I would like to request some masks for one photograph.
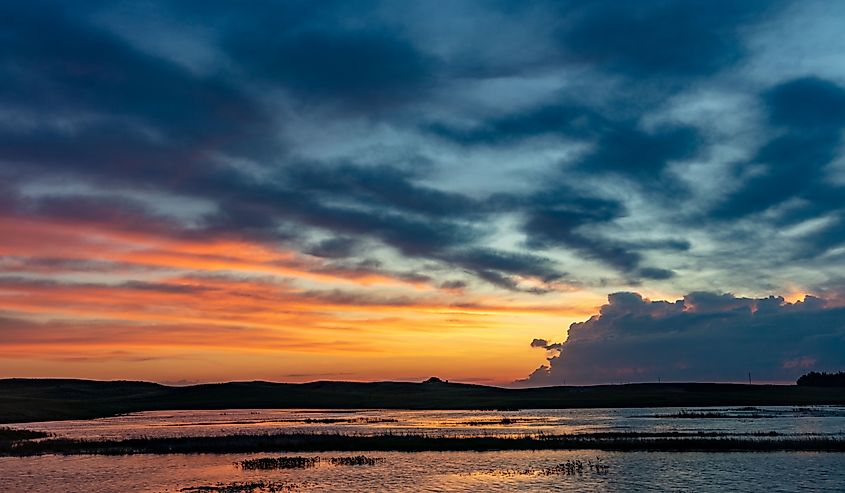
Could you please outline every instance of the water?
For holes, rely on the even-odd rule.
[[[427,452],[421,453],[363,452],[372,457],[383,457],[385,461],[373,466],[320,466],[308,469],[259,471],[242,471],[233,463],[247,458],[281,455],[277,454],[227,454],[104,456],[45,456],[30,458],[0,458],[0,489],[5,492],[53,493],[60,492],[176,492],[184,488],[265,480],[292,485],[295,492],[356,492],[379,491],[417,492],[448,491],[452,492],[507,491],[543,492],[550,491],[595,491],[618,492],[654,491],[723,492],[727,491],[808,492],[840,492],[845,490],[845,454],[825,453],[612,453],[596,451],[505,451],[501,452]],[[537,474],[507,474],[508,469],[539,469],[570,460],[593,460],[598,456],[609,467],[605,474],[588,473],[571,476],[544,476]],[[339,453],[306,454],[328,457]]]
[[[278,491],[313,492],[366,492],[373,491],[428,492],[523,491],[527,492],[572,491],[630,492],[644,491],[703,492],[748,491],[784,492],[791,491],[845,491],[845,453],[677,453],[574,451],[500,451],[492,452],[359,452],[157,455],[0,457],[0,492],[173,492],[210,491],[189,488],[262,482],[276,486]],[[614,431],[712,431],[730,434],[774,431],[787,434],[845,435],[845,408],[824,406],[811,408],[769,407],[750,409],[719,408],[687,411],[711,413],[705,417],[678,417],[682,409],[536,410],[499,412],[358,410],[350,411],[283,410],[172,411],[140,413],[96,420],[32,423],[15,426],[47,431],[58,436],[89,439],[152,436],[205,436],[237,433],[334,432],[370,434],[395,431],[445,435],[497,435],[579,433]],[[323,462],[310,469],[243,470],[234,463],[245,459],[282,456],[333,457],[361,454],[385,459],[373,465],[336,466]],[[588,469],[572,475],[546,474],[543,470],[571,460],[600,462],[608,467],[604,473]]]
[[[480,411],[336,410],[214,410],[145,412],[92,420],[62,421],[17,424],[12,427],[43,431],[62,437],[82,439],[114,439],[148,437],[211,436],[236,434],[337,432],[355,434],[376,434],[389,432],[418,433],[441,436],[456,436],[550,434],[606,432],[684,432],[707,431],[731,434],[776,432],[786,434],[845,434],[845,406],[815,406],[813,407],[693,408],[564,409],[560,410]],[[708,412],[710,417],[676,417],[686,412],[693,416]]]

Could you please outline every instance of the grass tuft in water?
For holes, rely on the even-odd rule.
[[[311,485],[308,483],[290,483],[275,481],[251,481],[253,482],[233,483],[227,484],[219,483],[215,485],[204,485],[181,488],[179,491],[186,493],[277,493],[288,492]]]
[[[589,460],[571,459],[559,464],[550,467],[519,469],[508,469],[488,471],[482,474],[498,476],[580,476],[587,474],[597,474],[601,475],[606,474],[609,470],[609,466],[597,457],[596,460]]]
[[[335,466],[372,466],[384,462],[385,458],[374,457],[370,457],[363,455],[355,456],[325,458],[317,457],[285,456],[273,458],[259,458],[246,460],[234,463],[238,466],[245,470],[300,469],[309,468],[314,467],[321,463],[325,463]]]
[[[302,469],[314,467],[320,462],[320,457],[308,457],[295,456],[291,457],[263,458],[249,459],[235,463],[245,470],[259,470],[282,469]]]

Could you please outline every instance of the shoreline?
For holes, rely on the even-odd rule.
[[[146,411],[243,409],[334,409],[481,410],[689,407],[791,406],[845,405],[845,393],[842,388],[789,385],[763,385],[700,383],[648,383],[613,385],[522,388],[506,388],[443,382],[416,383],[400,382],[317,382],[298,384],[266,382],[238,382],[172,387],[146,382],[55,379],[0,379],[0,424],[99,418]]]

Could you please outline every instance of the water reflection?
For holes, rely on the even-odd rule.
[[[48,432],[60,437],[94,439],[113,439],[147,437],[210,436],[238,434],[301,432],[334,432],[354,434],[407,433],[421,433],[440,436],[499,436],[609,432],[684,432],[707,431],[725,433],[764,433],[773,431],[785,434],[845,434],[845,408],[837,406],[819,406],[810,408],[776,407],[730,408],[655,408],[493,411],[323,410],[235,410],[155,411],[91,420],[25,423],[11,426]]]
[[[0,458],[0,490],[36,492],[78,491],[110,493],[191,491],[184,489],[222,485],[263,483],[289,486],[291,491],[314,492],[342,492],[389,491],[403,492],[448,491],[456,492],[503,491],[547,492],[594,491],[619,492],[655,491],[721,492],[728,491],[842,491],[845,486],[845,454],[827,453],[612,453],[596,451],[507,451],[503,452],[431,452],[419,453],[373,452],[385,460],[366,467],[335,466],[328,460],[318,461],[314,467],[299,469],[243,470],[235,462],[272,455],[227,454],[105,456],[46,456],[27,458]],[[606,472],[600,473],[585,468],[580,474],[543,474],[569,461],[599,461],[607,466]],[[320,452],[312,457],[329,458],[337,454]]]
[[[354,457],[338,457],[338,453],[317,453],[285,458],[279,454],[217,454],[173,455],[0,457],[0,491],[53,492],[59,491],[116,492],[239,491],[231,485],[255,486],[254,491],[262,491],[345,492],[384,491],[410,492],[429,491],[475,492],[480,491],[604,491],[609,492],[670,491],[720,492],[729,491],[845,491],[845,453],[682,453],[571,451],[503,451],[499,452],[355,452]],[[734,434],[778,432],[782,434],[845,435],[845,407],[822,406],[810,408],[774,407],[746,408],[667,408],[494,411],[319,410],[238,410],[145,412],[95,420],[28,423],[13,426],[50,432],[62,438],[107,439],[299,432],[335,432],[352,434],[411,433],[445,436],[498,436],[609,432],[716,432]],[[297,464],[301,462],[309,467],[243,467],[247,465]]]

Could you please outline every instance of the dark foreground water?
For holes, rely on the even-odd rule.
[[[298,491],[305,492],[439,491],[456,492],[509,491],[541,492],[564,491],[633,492],[641,491],[706,492],[753,491],[778,492],[809,491],[845,492],[845,454],[768,452],[756,453],[676,453],[576,451],[420,452],[361,452],[96,456],[0,457],[0,492],[182,492],[186,493]],[[710,431],[738,437],[750,433],[776,432],[782,436],[845,436],[845,408],[821,406],[806,408],[781,407],[678,409],[657,408],[633,409],[488,411],[300,410],[237,410],[149,412],[96,420],[32,423],[13,426],[50,432],[53,436],[86,439],[303,432],[337,432],[354,434],[417,433],[439,436],[552,434],[568,433],[678,431]],[[330,458],[362,454],[381,459],[373,465],[334,465],[324,460],[304,469],[244,470],[235,463],[261,457],[296,456]],[[582,470],[569,470],[558,466],[578,461],[584,466]],[[588,464],[601,464],[600,471]]]
[[[102,456],[45,456],[30,458],[0,458],[0,490],[7,492],[155,492],[204,491],[201,487],[263,482],[281,491],[324,492],[369,492],[373,491],[436,492],[523,491],[527,492],[572,491],[628,492],[649,491],[727,492],[738,491],[795,492],[845,492],[845,454],[825,453],[651,453],[639,452],[611,453],[596,451],[503,451],[499,452],[426,452],[422,453],[364,452],[367,456],[384,458],[383,462],[370,466],[334,466],[321,464],[313,468],[260,471],[243,471],[233,463],[249,458],[281,455],[277,454],[233,454]],[[545,474],[542,470],[570,460],[595,461],[597,457],[608,468],[606,473],[587,471],[580,474]],[[306,454],[327,457],[341,455],[337,453]]]

